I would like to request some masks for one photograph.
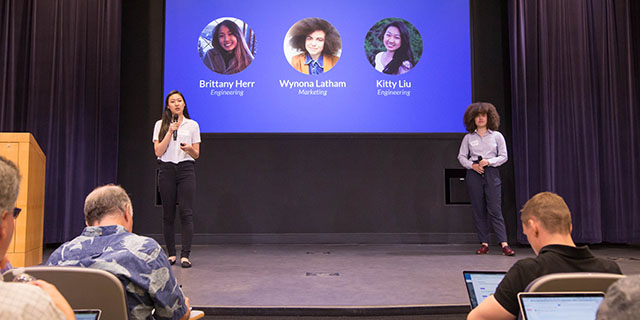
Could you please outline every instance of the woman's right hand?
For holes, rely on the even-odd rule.
[[[179,122],[171,122],[169,127],[168,129],[168,133],[172,134],[174,131],[178,130],[179,126]]]
[[[480,174],[484,174],[484,168],[479,165],[478,163],[474,163],[472,166],[472,169],[478,173]]]

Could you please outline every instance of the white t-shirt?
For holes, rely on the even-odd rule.
[[[384,51],[377,54],[376,55],[374,61],[375,65],[375,69],[380,72],[384,72],[386,65],[383,64],[382,59]],[[412,67],[410,62],[406,60],[405,60],[398,70],[398,74],[402,74],[408,72],[411,68]]]
[[[375,69],[380,72],[383,72],[385,65],[383,65],[382,58],[383,52],[379,52],[375,57]]]
[[[169,144],[164,154],[160,157],[157,158],[164,162],[178,163],[183,161],[194,160],[188,153],[180,149],[180,143],[194,144],[201,142],[200,131],[198,123],[195,121],[185,117],[182,122],[177,131],[177,138],[175,142],[171,136]],[[155,124],[152,141],[161,141],[158,137],[160,129],[162,124],[162,120],[158,120]]]

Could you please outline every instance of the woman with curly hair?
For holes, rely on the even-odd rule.
[[[293,56],[290,62],[295,69],[305,74],[317,75],[330,70],[337,62],[339,58],[337,55],[341,48],[341,39],[336,29],[328,22],[319,18],[307,18],[297,22],[289,31],[291,47],[302,53]]]
[[[203,58],[204,64],[210,69],[221,74],[234,74],[243,70],[250,65],[254,58],[248,47],[245,39],[240,29],[237,24],[229,20],[224,20],[217,24],[212,34],[212,42],[213,48],[208,51]]]
[[[461,144],[458,157],[460,164],[467,169],[466,178],[476,228],[481,246],[475,254],[487,254],[489,249],[488,245],[490,236],[489,229],[489,223],[491,224],[498,240],[502,247],[502,255],[511,256],[516,253],[508,246],[505,225],[501,209],[501,181],[498,167],[505,163],[508,158],[505,140],[502,134],[497,131],[500,123],[500,118],[495,108],[492,104],[484,102],[477,102],[468,106],[464,114],[464,124],[468,132],[464,137]]]
[[[380,36],[386,50],[378,53],[375,57],[375,69],[381,72],[394,75],[403,74],[409,71],[415,64],[411,46],[411,41],[408,29],[403,21],[395,20],[387,25],[384,29],[384,33]]]

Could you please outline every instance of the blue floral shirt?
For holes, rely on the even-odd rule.
[[[128,232],[123,226],[117,225],[110,226],[98,226],[86,227],[80,236],[64,244],[54,251],[47,261],[47,265],[56,266],[77,266],[93,268],[109,271],[119,278],[125,288],[129,319],[180,319],[187,311],[182,291],[177,283],[165,254],[160,246],[155,240]],[[153,308],[155,313],[151,315]]]

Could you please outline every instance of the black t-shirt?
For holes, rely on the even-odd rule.
[[[536,258],[528,258],[517,261],[509,270],[497,288],[494,297],[506,310],[515,315],[519,314],[519,306],[517,298],[517,294],[524,291],[529,283],[539,277],[547,274],[571,272],[600,272],[622,274],[619,266],[613,261],[595,257],[591,252],[587,246],[579,247],[574,247],[562,245],[549,245],[542,248]]]

